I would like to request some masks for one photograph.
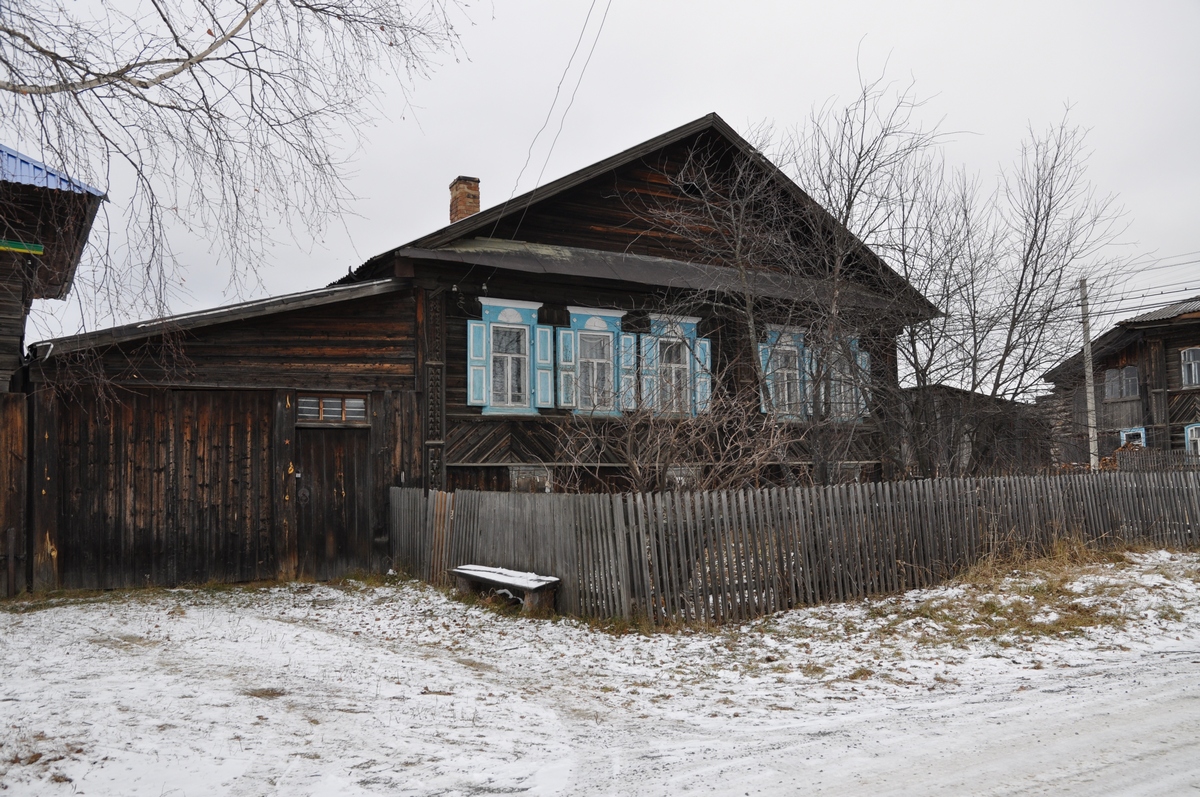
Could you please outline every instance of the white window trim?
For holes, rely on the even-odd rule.
[[[768,356],[769,360],[772,364],[772,369],[768,383],[768,389],[771,394],[772,405],[777,415],[786,419],[795,419],[802,418],[805,413],[805,406],[802,348],[790,344],[776,343],[769,346],[770,352]],[[791,386],[795,389],[797,396],[797,405],[793,407],[788,407],[781,404],[777,391],[781,374],[794,373],[794,380]],[[796,370],[786,369],[776,365],[776,352],[789,352],[794,354],[796,359]]]
[[[616,361],[618,356],[616,345],[616,337],[611,331],[580,329],[576,331],[575,348],[575,387],[577,411],[584,414],[596,413],[611,413],[618,409],[618,397],[619,389],[616,384],[619,377]],[[610,383],[609,404],[605,405],[587,407],[583,406],[582,376],[585,363],[594,364],[604,364],[608,366]],[[582,352],[582,338],[586,335],[608,338],[611,356],[607,359],[584,359]]]
[[[532,395],[531,389],[532,385],[531,366],[533,358],[530,350],[531,344],[531,330],[529,325],[492,322],[488,324],[489,342],[489,351],[487,379],[488,406],[500,409],[527,409],[531,407]],[[497,328],[519,330],[524,332],[526,342],[524,355],[525,361],[525,402],[522,404],[498,402],[493,392],[494,378],[494,364],[497,356],[508,358],[515,357],[510,354],[497,354],[495,349],[494,332]],[[510,301],[504,301],[505,306],[512,306],[517,303]]]

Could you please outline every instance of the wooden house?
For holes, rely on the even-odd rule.
[[[38,343],[27,371],[33,441],[29,533],[34,587],[93,587],[302,577],[319,579],[389,566],[386,493],[390,485],[451,489],[593,489],[634,484],[632,467],[660,486],[692,481],[738,455],[719,446],[725,425],[739,423],[760,432],[821,426],[822,435],[794,434],[765,460],[754,478],[787,480],[817,463],[856,478],[878,478],[895,462],[894,443],[886,429],[897,387],[895,337],[904,326],[937,310],[716,116],[710,115],[481,213],[478,180],[460,176],[451,186],[451,225],[372,259],[328,288]],[[760,227],[792,225],[770,234],[811,247],[817,238],[843,241],[835,276],[805,262],[744,264],[697,243],[703,239],[669,221],[682,208],[712,208],[718,187],[680,176],[699,151],[718,176],[737,166],[770,189],[756,207]],[[646,447],[654,431],[688,426],[704,427],[697,438],[668,459]],[[563,432],[609,441],[622,428],[624,449],[573,448]],[[739,306],[764,315],[753,337],[729,313]],[[749,405],[732,400],[747,383],[755,398]],[[702,425],[724,407],[721,423]]]
[[[1149,450],[1183,452],[1200,455],[1200,297],[1193,297],[1120,322],[1092,343],[1095,372],[1095,400],[1100,457],[1108,457],[1121,446],[1141,446]],[[1082,353],[1076,354],[1047,373],[1043,378],[1054,385],[1053,396],[1046,403],[1053,417],[1055,457],[1059,463],[1088,463],[1087,405]]]
[[[68,294],[96,213],[104,198],[103,193],[10,148],[0,145],[0,564],[0,582],[6,586],[0,594],[13,594],[27,586],[28,545],[26,522],[27,487],[30,471],[27,429],[27,399],[24,394],[25,324],[33,299],[62,299]]]

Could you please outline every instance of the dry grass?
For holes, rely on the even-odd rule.
[[[1119,599],[1126,586],[1099,578],[1081,581],[1087,575],[1099,575],[1130,564],[1126,550],[1098,550],[1070,541],[1059,541],[1047,555],[992,557],[977,563],[947,585],[955,591],[951,596],[936,596],[913,604],[896,598],[871,605],[867,616],[886,621],[880,631],[891,634],[920,631],[922,642],[962,644],[981,639],[1020,640],[1043,637],[1072,636],[1096,626],[1123,628],[1128,619],[1122,610]]]

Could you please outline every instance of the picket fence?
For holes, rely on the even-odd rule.
[[[569,495],[458,491],[454,494],[393,487],[390,492],[390,528],[396,565],[434,584],[447,584],[447,569],[465,564],[504,567],[560,577],[558,611],[583,617],[645,619],[654,624],[739,622],[799,605],[846,600],[937,584],[990,554],[1045,551],[1061,539],[1099,546],[1139,543],[1184,548],[1200,545],[1200,472],[1114,473],[1076,475],[929,480],[719,492]]]

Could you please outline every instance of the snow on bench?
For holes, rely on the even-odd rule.
[[[522,592],[521,600],[524,613],[542,609],[553,610],[555,594],[560,578],[500,568],[475,565],[463,565],[450,571],[456,578],[456,584],[459,590],[464,592],[479,591],[480,585],[484,585]]]

